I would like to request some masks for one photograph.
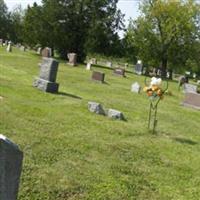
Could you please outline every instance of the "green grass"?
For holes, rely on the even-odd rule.
[[[158,119],[157,134],[153,135],[146,129],[147,123],[149,103],[145,94],[135,94],[130,92],[130,85],[136,81],[143,85],[144,78],[130,73],[124,78],[113,76],[111,70],[98,68],[95,69],[106,72],[106,84],[99,84],[91,81],[91,72],[86,71],[83,65],[76,67],[67,66],[64,61],[60,62],[57,82],[60,83],[59,94],[44,93],[31,86],[34,78],[39,72],[38,62],[42,59],[33,52],[21,52],[14,48],[13,53],[7,53],[4,48],[0,48],[0,96],[4,96],[0,103],[0,132],[18,144],[24,153],[24,161],[18,200],[94,200],[163,200],[167,199],[182,200],[199,199],[200,195],[200,112],[180,105],[184,95],[177,90],[177,83],[169,82],[169,90],[173,92],[173,96],[165,96],[164,100],[160,102],[158,110]],[[122,111],[126,117],[127,121],[117,121],[91,113],[87,109],[87,101],[94,101],[102,103],[105,108],[112,108]]]

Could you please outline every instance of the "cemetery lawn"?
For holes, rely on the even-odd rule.
[[[170,199],[179,200],[200,199],[200,112],[192,109],[179,106],[183,98],[183,94],[177,90],[177,82],[169,82],[169,90],[173,93],[172,97],[168,95],[160,103],[158,109],[158,125],[156,134],[150,133],[147,128],[147,123],[149,104],[148,99],[144,93],[139,95],[130,92],[131,83],[138,81],[143,87],[144,77],[128,73],[126,78],[121,78],[113,75],[111,70],[97,67],[92,68],[106,73],[106,84],[101,84],[91,81],[91,72],[86,71],[84,65],[73,67],[68,66],[64,61],[60,61],[57,81],[60,85],[58,94],[43,93],[32,86],[33,80],[39,73],[38,63],[42,59],[33,52],[21,52],[14,48],[12,53],[7,53],[4,48],[0,47],[0,96],[4,97],[0,101],[0,132],[19,145],[24,154],[23,169],[18,200],[85,200],[166,200]],[[128,121],[118,121],[90,113],[87,108],[87,101],[100,102],[106,108],[112,108],[122,111]]]

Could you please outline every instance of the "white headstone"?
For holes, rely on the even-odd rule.
[[[138,82],[136,82],[132,84],[131,88],[131,92],[140,93],[141,87]]]
[[[89,63],[91,62],[87,63],[86,70],[91,70],[91,63]]]
[[[112,67],[112,62],[108,62],[106,63],[107,67],[113,68]]]
[[[19,149],[17,145],[13,143],[3,135],[0,135],[0,199],[3,200],[16,200],[17,198],[19,184],[22,167],[23,154]]]
[[[8,52],[12,52],[12,47],[11,42],[8,42],[8,45],[6,51]]]

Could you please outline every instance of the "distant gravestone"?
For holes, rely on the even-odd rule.
[[[107,114],[109,118],[117,119],[121,120],[125,120],[123,113],[117,110],[111,109],[109,109]]]
[[[7,47],[6,50],[8,52],[12,52],[12,44],[13,43],[9,42]]]
[[[138,93],[140,93],[141,89],[141,87],[138,82],[136,82],[132,84],[131,88],[131,92]]]
[[[193,108],[200,110],[200,94],[196,93],[186,93],[185,96],[185,98],[183,102],[182,101],[182,105]]]
[[[47,47],[46,47],[41,51],[42,57],[47,57],[47,58],[51,57],[51,49]]]
[[[41,64],[40,65],[40,74],[38,78],[36,78],[33,84],[34,87],[36,87],[41,90],[46,92],[50,92],[53,93],[58,92],[59,85],[60,84],[56,83],[56,79],[59,62],[52,58],[46,58],[44,57]]]
[[[197,80],[197,84],[200,85],[200,80]]]
[[[135,69],[134,70],[136,74],[141,75],[142,75],[143,67],[141,59],[140,61],[139,59],[136,65],[135,64]]]
[[[115,68],[113,72],[114,74],[120,76],[125,77],[125,69],[117,68]]]
[[[91,64],[96,65],[97,65],[97,59],[96,58],[92,58],[91,60]]]
[[[91,64],[92,63],[88,62],[86,68],[86,70],[89,70],[87,71],[91,70]]]
[[[105,78],[105,74],[100,72],[94,71],[93,70],[92,76],[92,80],[93,80],[103,83]]]
[[[3,200],[16,200],[17,198],[18,191],[20,179],[20,177],[22,169],[23,153],[19,149],[17,145],[13,143],[3,135],[0,135],[0,199]]]
[[[184,93],[197,93],[197,86],[192,84],[185,83],[183,89],[184,89]]]
[[[0,39],[0,45],[3,46],[3,39]]]
[[[89,111],[97,114],[104,115],[105,115],[105,112],[101,104],[100,103],[92,102],[88,102],[88,107]]]
[[[112,62],[107,62],[106,65],[107,67],[112,68]]]
[[[20,50],[24,52],[25,52],[26,49],[25,46],[20,46]]]
[[[68,53],[67,56],[69,61],[68,64],[72,66],[78,65],[77,64],[77,54],[75,53]]]
[[[42,54],[42,48],[40,46],[37,50],[37,54],[40,55]]]

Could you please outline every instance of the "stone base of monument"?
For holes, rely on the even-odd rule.
[[[36,78],[33,84],[33,86],[38,88],[39,89],[43,91],[52,93],[56,93],[58,92],[59,84],[57,83],[44,80],[45,79]]]
[[[190,107],[195,109],[200,110],[200,94],[196,93],[186,93],[185,96],[185,98],[183,102],[182,103],[183,107],[184,106]]]

